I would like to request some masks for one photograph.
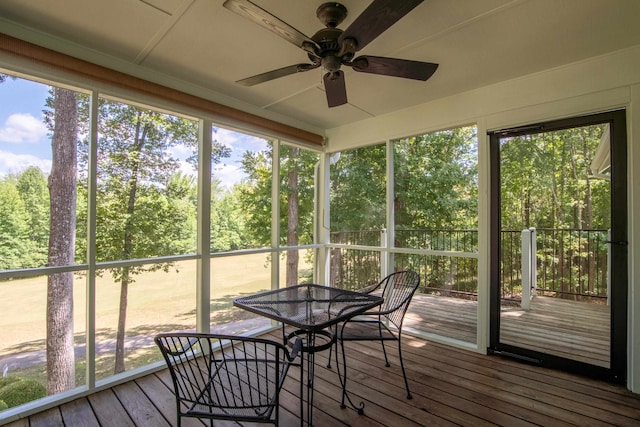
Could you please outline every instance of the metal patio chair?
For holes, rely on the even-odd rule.
[[[214,334],[188,333],[166,333],[155,336],[155,341],[162,353],[171,373],[176,401],[178,427],[180,427],[182,417],[191,417],[209,419],[212,425],[214,419],[278,424],[279,414],[279,394],[287,374],[290,362],[295,358],[300,347],[300,343],[296,342],[290,354],[285,346],[273,341],[264,339]]]
[[[342,386],[342,398],[341,407],[345,406],[345,397],[349,398],[346,394],[346,383],[347,379],[346,360],[344,341],[380,341],[385,359],[385,366],[390,367],[384,342],[390,340],[397,341],[400,363],[407,392],[407,399],[412,399],[402,357],[401,335],[404,318],[409,305],[420,283],[420,275],[414,271],[405,270],[392,273],[386,277],[374,287],[365,288],[362,292],[369,293],[381,290],[384,301],[381,306],[374,310],[355,316],[337,327],[336,336],[337,341],[341,346],[343,360],[344,376],[340,376],[338,357],[338,352],[336,351],[336,363]],[[362,413],[362,404],[358,411]]]

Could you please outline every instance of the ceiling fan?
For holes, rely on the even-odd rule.
[[[244,86],[251,86],[285,76],[318,68],[322,66],[326,72],[323,78],[328,106],[333,107],[348,103],[344,75],[341,65],[351,66],[354,71],[426,81],[438,69],[438,64],[410,60],[364,55],[355,57],[355,53],[363,48],[421,3],[424,0],[374,0],[352,24],[344,31],[336,27],[347,17],[347,8],[341,4],[334,2],[323,3],[316,9],[316,16],[325,27],[308,37],[288,24],[248,0],[225,0],[224,7],[253,21],[299,47],[306,52],[310,62],[292,65],[236,81]]]

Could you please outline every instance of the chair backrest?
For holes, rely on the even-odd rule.
[[[189,413],[188,416],[200,416],[210,418],[243,419],[269,417],[278,404],[278,394],[287,371],[289,354],[286,348],[278,343],[265,339],[211,334],[186,333],[162,334],[155,337],[155,341],[161,351],[170,371],[174,386],[179,415],[183,414],[181,408],[197,408],[198,413]],[[183,407],[180,402],[188,404]]]
[[[382,280],[384,301],[379,311],[383,312],[385,317],[399,329],[401,329],[404,317],[412,298],[420,284],[420,276],[417,272],[410,270],[405,270],[392,273]]]

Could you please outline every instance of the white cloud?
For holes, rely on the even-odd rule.
[[[233,185],[240,182],[246,176],[239,167],[231,164],[220,164],[214,166],[212,172],[213,178],[220,181],[221,186],[227,189],[231,189]]]
[[[241,139],[245,135],[223,128],[218,128],[213,132],[212,139],[216,141],[221,144],[230,148],[239,143]]]
[[[30,114],[22,113],[16,113],[9,116],[6,120],[4,124],[0,129],[0,142],[17,143],[37,143],[47,136],[48,131],[42,120],[36,118]]]
[[[10,152],[0,151],[0,176],[2,176],[13,173],[18,173],[30,166],[35,166],[37,167],[46,174],[49,174],[51,170],[52,160],[40,158],[32,155],[24,154],[15,154]]]
[[[243,151],[246,150],[256,151],[265,149],[267,145],[265,139],[251,135],[238,132],[223,128],[217,128],[216,132],[213,133],[213,139],[230,148],[237,150],[239,149]]]
[[[195,148],[189,147],[182,144],[171,146],[168,150],[167,149],[168,154],[177,159],[183,160],[193,155]]]
[[[192,164],[186,161],[179,161],[179,171],[184,175],[188,176],[197,177],[197,171]]]

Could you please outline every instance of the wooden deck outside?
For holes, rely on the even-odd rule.
[[[603,304],[597,304],[564,300],[537,295],[532,301],[530,310],[522,310],[519,305],[506,305],[502,307],[500,336],[501,342],[518,346],[604,367],[609,367],[610,329],[609,307]],[[472,343],[476,343],[477,305],[475,301],[456,298],[424,295],[417,295],[409,308],[405,325],[417,330],[436,334]]]
[[[640,396],[631,394],[623,387],[537,367],[494,356],[487,356],[418,339],[406,337],[403,348],[413,400],[406,400],[395,344],[390,346],[391,368],[385,368],[379,343],[361,343],[348,346],[349,364],[349,390],[354,398],[365,402],[365,414],[360,416],[354,410],[339,408],[340,387],[335,371],[325,368],[327,352],[317,354],[314,424],[318,426],[415,426],[419,425],[438,426],[640,426]],[[176,425],[175,406],[168,372],[164,370],[11,423],[10,427],[65,426],[119,426],[159,427]],[[298,367],[292,367],[281,397],[281,426],[298,426]],[[203,426],[198,420],[186,419],[185,426]],[[278,340],[279,331],[271,335]]]

